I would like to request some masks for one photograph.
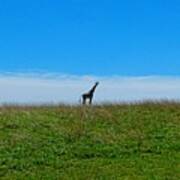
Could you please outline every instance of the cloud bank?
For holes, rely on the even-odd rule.
[[[20,73],[16,74],[10,73],[0,74],[0,103],[23,103],[27,104],[56,103],[63,103],[74,104],[78,103],[82,93],[87,92],[91,87],[95,81],[99,81],[100,83],[95,95],[95,99],[96,103],[107,102],[123,102],[149,100],[158,100],[162,99],[175,100],[180,100],[180,77],[164,77],[158,76],[136,77],[121,77],[117,76],[107,77],[85,76],[62,75],[58,74],[40,74],[36,73],[28,74]]]

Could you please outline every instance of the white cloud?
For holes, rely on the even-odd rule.
[[[120,77],[116,76],[110,77],[80,76],[63,75],[55,74],[40,74],[36,73],[28,74],[21,73],[21,74],[6,73],[0,75],[0,102],[3,103],[57,103],[61,102],[64,103],[78,103],[82,93],[88,91],[94,83],[96,81],[100,81],[100,84],[96,92],[95,97],[95,102],[104,102],[135,101],[149,99],[155,100],[164,99],[173,99],[180,100],[180,77],[165,77],[157,76],[139,77]]]

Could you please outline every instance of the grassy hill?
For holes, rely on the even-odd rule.
[[[37,107],[29,107],[5,106],[0,108],[0,179],[20,180],[31,179],[51,179],[73,179],[77,180],[106,179],[151,180],[180,180],[180,104],[167,102],[161,103],[146,103],[130,105],[106,105],[90,107],[79,107],[61,106],[55,107],[51,106]]]

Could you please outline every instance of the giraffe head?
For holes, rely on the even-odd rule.
[[[96,82],[95,84],[96,86],[99,85],[99,82]]]

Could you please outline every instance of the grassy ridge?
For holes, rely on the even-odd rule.
[[[0,107],[0,179],[70,179],[136,179],[175,180],[180,178],[180,104],[176,103],[144,103],[135,105],[106,105],[90,107],[67,107],[69,106],[47,107]]]

